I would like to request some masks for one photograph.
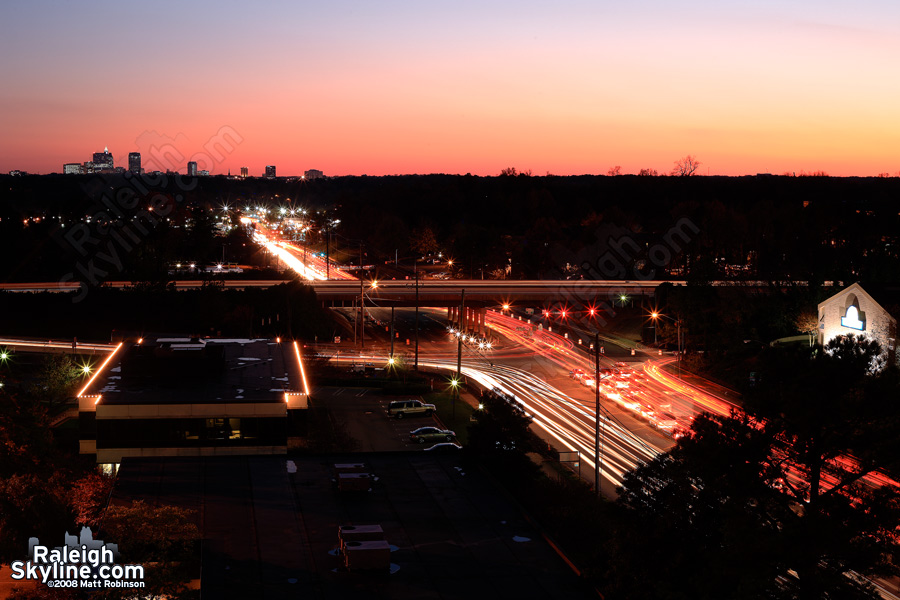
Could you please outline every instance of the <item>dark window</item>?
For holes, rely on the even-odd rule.
[[[271,418],[219,418],[147,419],[124,419],[118,420],[100,419],[96,420],[97,448],[237,446],[266,445],[286,445],[286,419]]]

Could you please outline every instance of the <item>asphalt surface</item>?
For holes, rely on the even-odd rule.
[[[400,419],[388,417],[387,410],[392,400],[415,399],[422,400],[421,396],[406,395],[402,396],[383,395],[380,389],[351,387],[320,387],[314,388],[312,396],[316,405],[328,409],[337,426],[343,427],[345,431],[356,443],[354,450],[358,452],[377,452],[415,450],[423,450],[431,444],[420,445],[409,441],[409,432],[418,428],[427,426],[444,427],[436,416],[415,415]]]
[[[113,503],[137,499],[192,508],[203,533],[202,596],[219,599],[356,598],[434,599],[512,598],[523,599],[565,599],[593,597],[554,551],[528,523],[516,504],[479,471],[464,467],[461,456],[410,452],[305,457],[251,457],[126,459],[120,468]],[[391,545],[391,573],[348,572],[340,568],[340,558],[334,555],[340,525],[382,525],[385,540]],[[374,478],[370,492],[340,492],[333,481],[334,464],[364,461]]]

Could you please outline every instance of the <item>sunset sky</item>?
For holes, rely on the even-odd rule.
[[[276,164],[279,176],[316,168],[330,175],[425,173],[497,174],[505,167],[559,175],[606,172],[613,164],[632,174],[645,167],[669,172],[676,158],[692,153],[701,161],[702,174],[733,175],[824,170],[832,175],[871,175],[900,172],[900,4],[894,0],[703,0],[685,3],[659,0],[519,2],[468,1],[176,2],[48,2],[36,0],[4,2],[0,26],[0,171],[60,172],[65,162],[83,162],[108,145],[118,165],[126,166],[128,152],[141,151],[145,167],[184,169],[192,157],[214,173],[237,172],[243,165],[259,176],[267,164]],[[219,132],[230,133],[231,148],[219,147],[208,165],[204,145]]]

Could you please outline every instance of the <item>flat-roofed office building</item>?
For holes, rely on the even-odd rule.
[[[131,152],[128,156],[128,170],[133,173],[138,174],[142,173],[141,160],[141,154],[138,152]]]
[[[289,445],[296,443],[305,422],[308,394],[298,344],[273,340],[231,340],[176,338],[160,338],[121,344],[105,364],[79,394],[80,453],[94,455],[99,464],[118,464],[123,457],[285,454]]]

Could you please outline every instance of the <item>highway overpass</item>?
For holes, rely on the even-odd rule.
[[[422,280],[418,282],[405,280],[385,280],[376,282],[364,281],[362,285],[367,305],[380,306],[414,306],[418,291],[419,305],[436,306],[457,306],[464,289],[467,304],[477,304],[483,306],[499,305],[505,303],[520,303],[569,302],[575,304],[610,302],[620,302],[623,295],[630,299],[636,296],[652,296],[662,280],[635,281],[495,280]],[[303,282],[314,288],[320,300],[329,306],[349,306],[358,301],[361,291],[360,281],[330,281]],[[0,283],[0,290],[16,292],[75,292],[79,290],[79,282],[45,282],[41,283]],[[222,285],[228,289],[241,289],[269,287],[283,283],[289,280],[225,280]],[[175,281],[176,289],[199,289],[205,282],[197,280]],[[107,287],[118,288],[132,287],[132,282],[105,282]],[[672,285],[684,285],[684,281],[672,281]]]
[[[368,281],[363,283],[366,304],[378,306],[415,306],[417,292],[419,305],[436,306],[458,306],[464,289],[466,304],[486,306],[529,303],[540,304],[547,302],[568,302],[572,304],[591,304],[604,302],[620,302],[623,295],[629,300],[635,297],[652,296],[662,281],[612,281],[482,280],[420,280],[417,285],[415,281],[385,280],[374,285]],[[359,281],[326,281],[312,283],[320,300],[332,306],[347,306],[359,300],[361,289]],[[682,286],[685,282],[672,282]]]

